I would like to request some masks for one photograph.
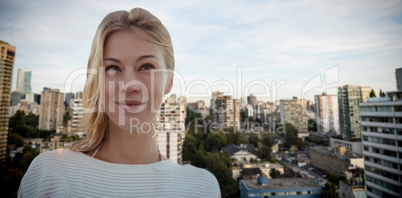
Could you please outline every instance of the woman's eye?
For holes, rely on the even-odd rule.
[[[148,63],[144,64],[143,64],[140,69],[141,70],[150,70],[155,68],[156,67],[152,64]]]
[[[115,65],[110,65],[106,67],[105,70],[109,75],[109,76],[113,76],[117,73],[115,72],[121,71],[119,67]]]

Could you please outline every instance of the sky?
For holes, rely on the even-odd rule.
[[[12,90],[16,88],[16,79],[18,68],[32,68],[32,92],[39,93],[46,87],[57,88],[64,92],[72,92],[83,90],[85,79],[83,72],[87,66],[92,40],[98,25],[108,13],[118,10],[129,10],[135,7],[142,7],[158,17],[170,32],[175,52],[176,65],[175,70],[176,77],[172,93],[187,96],[189,103],[201,98],[209,103],[212,91],[220,90],[235,97],[246,96],[252,93],[260,100],[271,101],[295,97],[310,99],[324,91],[336,95],[336,88],[342,85],[354,84],[373,88],[378,95],[379,90],[388,91],[396,91],[395,69],[402,67],[402,1],[295,1],[291,0],[277,1],[260,1],[256,0],[230,1],[101,1],[75,0],[63,1],[40,0],[36,1],[0,0],[0,39],[16,47]]]

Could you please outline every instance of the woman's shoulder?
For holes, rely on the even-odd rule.
[[[31,163],[29,167],[22,180],[19,188],[18,197],[22,197],[35,195],[37,193],[42,192],[41,190],[45,189],[50,186],[57,184],[64,178],[69,171],[68,168],[76,161],[73,156],[79,153],[66,149],[60,149],[56,150],[44,152],[35,157]],[[59,181],[55,183],[54,181]]]
[[[43,164],[47,164],[58,163],[62,162],[66,160],[69,160],[75,157],[78,153],[79,152],[72,151],[68,149],[58,149],[56,150],[44,152],[35,157],[31,164],[31,166],[33,166]]]

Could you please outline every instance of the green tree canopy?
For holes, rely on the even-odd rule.
[[[284,145],[288,151],[292,145],[295,145],[298,140],[298,131],[293,125],[289,123],[285,123],[285,134]]]
[[[234,180],[232,176],[232,172],[230,168],[231,160],[228,153],[226,152],[222,153],[218,152],[210,152],[207,156],[207,168],[210,172],[214,174],[217,179],[220,186],[222,197],[233,197],[238,195],[239,194],[239,190],[238,183]]]
[[[317,126],[317,124],[315,120],[311,119],[309,119],[308,122],[308,131],[312,131],[317,132],[318,131]]]
[[[270,177],[272,178],[276,178],[279,174],[280,176],[280,171],[275,169],[276,168],[272,168],[270,171]]]
[[[375,91],[372,89],[371,88],[370,97],[371,98],[376,97]]]
[[[381,90],[383,89],[380,89],[379,94],[380,97],[385,97],[385,93]]]
[[[326,198],[339,198],[339,195],[337,191],[336,186],[335,184],[331,182],[327,182],[325,185],[325,188],[323,192],[321,193],[321,197]]]
[[[252,144],[257,148],[259,147],[259,143],[258,145],[259,139],[258,134],[254,133],[250,133],[248,137],[248,143],[251,144]]]

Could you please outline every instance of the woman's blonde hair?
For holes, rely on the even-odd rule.
[[[103,71],[99,71],[103,64],[103,52],[105,42],[111,34],[120,31],[133,31],[139,34],[149,41],[162,47],[167,69],[174,70],[174,57],[173,48],[170,36],[166,28],[159,19],[147,11],[141,8],[133,8],[130,12],[124,11],[118,11],[108,14],[101,22],[97,30],[92,44],[90,57],[88,63],[88,73],[83,96],[84,115],[81,123],[84,129],[85,138],[77,141],[69,148],[73,151],[86,152],[95,149],[101,144],[108,132],[108,127],[109,119],[102,107],[102,101],[104,93],[103,86]]]

